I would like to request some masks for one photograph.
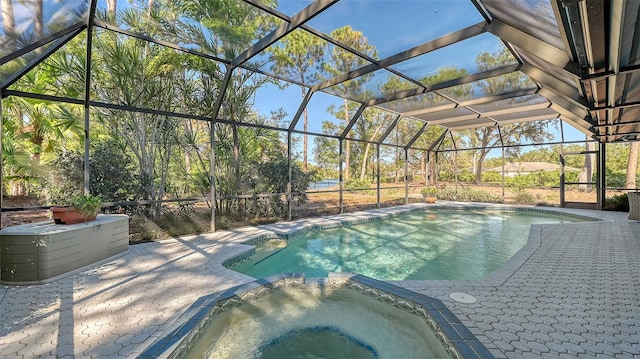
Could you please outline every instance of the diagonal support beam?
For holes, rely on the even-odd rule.
[[[285,22],[234,59],[232,63],[232,68],[235,68],[241,65],[265,49],[302,25],[338,1],[339,0],[316,0],[292,17],[290,22]]]
[[[0,85],[0,89],[4,90],[6,89],[17,81],[23,76],[38,65],[63,46],[70,41],[79,34],[87,27],[84,23],[83,25],[72,32],[67,34],[61,38],[57,40],[55,44],[50,47],[37,57],[32,60],[20,70],[13,74],[9,77]]]
[[[449,131],[449,129],[445,129],[441,135],[431,144],[427,150],[428,151],[430,152],[434,150],[444,139]]]
[[[130,37],[152,43],[193,55],[218,62],[228,64],[231,62],[216,56],[186,48],[179,46],[170,42],[152,38],[152,37],[120,28],[116,26],[99,21],[95,20],[94,25],[97,27],[124,35]]]
[[[391,56],[379,61],[378,64],[371,64],[355,70],[342,74],[318,84],[313,87],[313,91],[319,91],[349,80],[362,76],[380,69],[388,67],[398,63],[456,43],[470,38],[486,32],[488,27],[487,22],[482,22],[447,35]]]
[[[303,100],[292,120],[292,121],[289,127],[289,131],[291,131],[295,129],[299,120],[310,100],[313,94],[313,92],[309,90],[308,89]]]
[[[427,122],[426,121],[416,133],[405,146],[405,150],[406,150],[412,147],[413,145],[419,138],[423,133],[425,129],[429,126],[429,123]]]
[[[397,115],[382,135],[376,144],[380,145],[383,143],[397,125],[401,117],[401,115]]]
[[[355,123],[362,114],[366,108],[367,106],[363,104],[358,108],[358,109],[350,121],[345,128],[340,136],[340,139],[345,139],[346,136],[349,132]]]
[[[87,26],[85,22],[80,22],[78,23],[48,36],[38,41],[31,44],[0,58],[0,65],[2,65],[17,58],[38,48],[46,44],[62,37],[79,29],[83,29]]]

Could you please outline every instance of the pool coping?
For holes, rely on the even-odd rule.
[[[214,315],[268,294],[282,287],[325,286],[333,288],[347,288],[375,298],[380,301],[423,319],[429,328],[434,331],[439,342],[452,357],[460,359],[479,358],[496,358],[485,346],[445,304],[438,299],[369,277],[354,273],[331,273],[325,278],[305,278],[304,273],[282,273],[259,279],[225,290],[201,297],[176,319],[165,335],[154,342],[141,353],[138,358],[156,358],[171,359],[180,358],[195,343],[204,327],[210,322]]]

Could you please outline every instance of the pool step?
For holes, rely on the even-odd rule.
[[[255,248],[255,253],[252,258],[254,265],[266,259],[279,252],[287,247],[287,241],[279,239],[272,239],[259,246]]]

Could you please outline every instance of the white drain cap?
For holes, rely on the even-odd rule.
[[[474,303],[476,302],[476,298],[471,295],[465,293],[455,292],[450,294],[450,298],[455,301],[458,302],[468,304]]]

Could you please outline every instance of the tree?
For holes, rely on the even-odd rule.
[[[593,178],[593,174],[595,165],[595,156],[589,152],[593,151],[592,143],[588,141],[588,138],[586,138],[584,151],[586,152],[584,158],[584,163],[581,171],[578,177],[578,182],[583,183],[588,183],[592,182]],[[587,184],[583,184],[578,187],[584,190],[589,191],[594,187]]]
[[[348,72],[368,64],[368,61],[350,52],[346,52],[336,45],[329,54],[329,61],[323,64],[323,70],[330,75],[335,76]],[[359,52],[370,56],[374,58],[377,57],[377,52],[374,46],[369,44],[367,40],[360,31],[353,30],[350,26],[345,26],[331,32],[330,36],[337,41]],[[345,125],[349,123],[350,119],[349,104],[347,99],[357,94],[362,84],[370,79],[371,73],[345,82],[335,86],[344,98],[344,114]],[[345,162],[344,179],[348,180],[350,176],[350,140],[345,141]]]
[[[482,164],[490,150],[486,147],[493,147],[504,144],[505,145],[521,143],[525,140],[540,142],[552,136],[547,130],[549,121],[536,121],[514,124],[503,125],[500,132],[497,126],[480,128],[473,130],[468,130],[469,135],[472,139],[472,146],[481,148],[478,152],[476,170],[476,182],[480,182],[483,168]],[[521,89],[526,82],[530,81],[527,76],[518,71],[508,74],[487,79],[478,83],[478,89],[486,96],[495,95]],[[499,52],[491,54],[486,52],[479,55],[476,60],[477,67],[479,72],[502,66],[511,62],[512,57],[508,49],[502,48]],[[508,152],[518,152],[520,147],[512,147],[507,149]],[[517,103],[519,99],[513,99],[512,102]]]
[[[13,8],[12,0],[0,0],[0,6],[2,14],[2,18],[4,34],[2,43],[5,44],[0,47],[0,55],[5,55],[11,53],[17,49],[17,35],[15,32],[15,18]]]
[[[273,61],[273,71],[281,76],[299,81],[302,85],[300,87],[303,100],[307,91],[305,84],[317,80],[316,74],[311,71],[313,67],[318,67],[322,60],[325,47],[319,38],[303,30],[298,30],[293,32],[281,40],[282,46],[271,47],[271,61]],[[307,173],[308,139],[308,114],[306,106],[303,115],[304,126],[303,143],[303,171]]]
[[[167,111],[175,110],[177,100],[174,78],[178,78],[183,70],[176,61],[173,50],[134,39],[124,39],[112,33],[107,33],[95,41],[94,64],[92,87],[98,99],[110,103],[117,103],[134,107],[150,108]],[[122,147],[135,159],[140,183],[140,194],[143,199],[160,200],[164,198],[169,164],[174,146],[177,142],[178,120],[164,115],[106,109],[100,109],[94,113],[98,121],[109,133],[112,138],[119,138],[122,142]],[[128,26],[137,27],[145,26],[146,17],[137,17],[127,16]],[[159,217],[161,205],[151,205],[149,214],[154,220]]]
[[[625,188],[629,189],[633,189],[637,188],[637,183],[636,181],[637,177],[638,165],[638,161],[640,149],[640,141],[635,141],[630,144],[629,156],[627,164],[626,173]]]

